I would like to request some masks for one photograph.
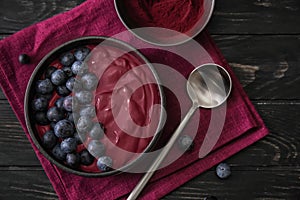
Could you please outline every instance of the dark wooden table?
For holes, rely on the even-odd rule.
[[[300,0],[217,0],[213,17],[208,26],[209,30],[225,57],[230,63],[256,108],[263,118],[271,133],[265,138],[227,160],[232,167],[232,176],[227,180],[222,181],[217,178],[213,168],[185,184],[165,197],[165,199],[200,199],[208,195],[213,195],[221,199],[300,199]],[[5,96],[0,90],[0,199],[58,199],[29,143]],[[58,13],[69,10],[82,2],[82,0],[71,0],[67,1],[53,0],[0,0],[0,38],[2,39],[34,23],[50,17]]]

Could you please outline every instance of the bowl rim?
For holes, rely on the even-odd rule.
[[[24,106],[24,113],[26,125],[30,136],[34,144],[41,153],[53,164],[57,166],[63,170],[78,175],[88,177],[105,177],[118,174],[124,172],[123,170],[127,169],[131,167],[136,163],[143,159],[143,154],[148,152],[152,150],[155,146],[159,139],[163,128],[163,123],[165,116],[164,109],[166,102],[164,93],[162,85],[158,75],[156,71],[152,65],[148,60],[140,51],[129,44],[121,40],[106,36],[86,36],[74,39],[64,43],[55,48],[48,53],[43,58],[36,66],[30,77],[29,81],[27,85],[25,93]],[[69,167],[59,162],[52,157],[44,148],[40,143],[34,131],[34,126],[33,128],[31,118],[29,115],[30,111],[30,107],[31,93],[33,90],[33,84],[35,81],[37,75],[45,65],[45,61],[46,62],[56,53],[61,53],[67,51],[62,49],[68,49],[72,44],[86,41],[86,42],[91,40],[95,40],[100,41],[99,44],[105,40],[109,40],[109,41],[125,47],[133,52],[148,66],[152,73],[156,81],[160,97],[161,112],[158,127],[157,125],[156,133],[153,137],[148,145],[139,156],[138,156],[125,165],[118,169],[106,172],[88,172],[76,170]],[[74,47],[68,50],[76,48]],[[59,51],[64,50],[61,52]]]
[[[184,33],[180,33],[183,34],[187,37],[181,41],[176,42],[172,43],[160,43],[156,42],[146,39],[139,34],[132,30],[142,28],[144,27],[140,27],[131,29],[125,21],[124,18],[120,12],[118,2],[120,2],[123,0],[114,0],[114,6],[119,19],[126,28],[128,30],[132,33],[138,38],[150,44],[160,46],[174,46],[178,45],[183,44],[191,40],[204,30],[211,18],[213,13],[215,4],[215,0],[203,0],[205,4],[206,3],[209,3],[210,7],[210,8],[208,11],[205,9],[206,18],[204,22],[201,27],[190,36],[189,36]],[[159,28],[157,27],[152,27],[153,28]],[[151,28],[151,27],[147,27],[147,28]]]

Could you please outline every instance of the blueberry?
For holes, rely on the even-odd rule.
[[[76,140],[77,144],[82,144],[86,139],[86,134],[80,134],[77,132],[74,133],[74,137]]]
[[[53,96],[52,93],[44,94],[37,93],[36,96],[36,98],[42,98],[40,97],[45,98],[49,101],[51,100]]]
[[[98,140],[102,138],[103,138],[104,134],[104,128],[102,124],[100,123],[95,123],[91,129],[89,133],[89,136],[93,139]]]
[[[75,78],[73,77],[72,77],[68,79],[66,83],[66,86],[68,90],[73,91],[75,83],[77,87],[77,82]]]
[[[83,61],[87,56],[90,52],[90,49],[89,49],[85,47],[81,47],[81,48],[76,49],[74,53],[75,58],[80,61]]]
[[[44,97],[40,97],[35,99],[34,99],[32,104],[32,108],[36,111],[46,111],[48,107],[48,100]]]
[[[86,65],[81,61],[75,61],[72,65],[71,69],[72,69],[73,74],[77,75],[81,75],[80,76],[88,72],[88,69]]]
[[[43,141],[43,146],[48,149],[50,149],[54,147],[57,143],[58,138],[57,138],[52,130],[50,130],[46,132],[45,133],[43,136],[42,143]]]
[[[57,68],[53,66],[50,66],[46,69],[45,74],[45,78],[47,78],[51,79],[51,76],[53,72],[57,70]]]
[[[218,199],[214,196],[207,196],[209,197],[205,197],[204,200],[216,200]]]
[[[63,108],[64,97],[60,97],[62,98],[57,99],[55,103],[55,106],[60,109],[64,109]]]
[[[36,112],[35,115],[35,119],[37,124],[42,125],[48,125],[50,123],[47,117],[47,113],[45,112]]]
[[[91,118],[92,118],[96,117],[96,113],[95,106],[90,105],[85,107],[84,107],[80,110],[79,114],[81,115],[79,116],[87,116]]]
[[[97,162],[97,166],[102,172],[106,172],[111,170],[112,169],[112,165],[113,163],[111,158],[107,156],[103,156],[99,158]]]
[[[87,147],[87,148],[91,155],[92,155],[97,158],[98,158],[104,155],[105,151],[105,146],[98,140],[91,140]]]
[[[29,64],[30,62],[30,57],[26,54],[20,54],[18,58],[19,62],[22,64]]]
[[[80,164],[80,155],[77,153],[69,153],[71,154],[67,154],[66,159],[66,161],[67,165],[71,167],[72,168],[78,168]]]
[[[179,148],[183,150],[184,151],[190,151],[192,149],[194,145],[193,140],[190,136],[186,135],[181,136],[178,140],[178,142]]]
[[[221,179],[225,179],[229,177],[231,174],[231,170],[229,165],[225,163],[220,163],[216,168],[216,172],[217,176]]]
[[[92,129],[93,124],[92,120],[89,117],[85,116],[81,116],[78,120],[76,126],[77,129],[79,133],[85,133],[89,131],[90,131],[91,127]]]
[[[71,112],[72,110],[72,101],[73,97],[72,96],[69,96],[65,97],[65,98],[63,102],[63,107],[66,111]]]
[[[91,104],[93,100],[93,96],[92,92],[88,91],[80,91],[75,93],[75,97],[77,98],[78,102],[85,105],[90,104]]]
[[[92,73],[86,73],[88,74],[84,74],[81,79],[82,85],[84,89],[91,91],[91,90],[95,90],[97,87],[98,83],[98,79],[96,75]]]
[[[67,80],[67,76],[62,69],[58,69],[52,73],[51,76],[51,82],[55,85],[60,85],[64,84]]]
[[[73,71],[72,73],[71,67],[66,66],[62,68],[62,69],[67,76],[69,78],[73,76]]]
[[[61,142],[61,150],[65,152],[66,153],[70,153],[75,151],[77,147],[77,142],[75,138],[74,137],[70,137],[65,139]]]
[[[60,63],[65,66],[69,66],[73,63],[75,59],[73,54],[70,52],[66,52],[68,53],[64,53],[60,58]]]
[[[60,145],[61,144],[57,144],[52,150],[52,153],[55,158],[60,161],[64,161],[66,158],[66,153],[61,150]]]
[[[47,112],[47,116],[48,120],[52,121],[53,122],[57,122],[65,118],[65,112],[61,109],[57,108],[59,107],[53,106],[55,107],[51,107]]]
[[[51,79],[43,79],[45,80],[41,80],[37,81],[36,87],[36,91],[37,93],[46,94],[52,93],[54,89],[54,87],[50,80]]]
[[[69,112],[67,115],[67,119],[72,122],[74,123],[75,120],[78,121],[79,117],[77,113]]]
[[[68,96],[71,92],[72,91],[69,91],[65,85],[60,85],[62,86],[58,86],[56,89],[57,94],[60,96],[64,97]]]
[[[94,158],[87,150],[83,150],[80,154],[81,162],[82,164],[87,166],[92,164],[94,162]]]
[[[75,132],[74,129],[73,123],[68,120],[64,119],[62,120],[57,122],[54,128],[54,132],[57,137],[60,137],[65,138],[73,136],[74,132]]]

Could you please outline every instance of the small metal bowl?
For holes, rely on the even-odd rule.
[[[56,48],[46,55],[40,62],[35,69],[28,83],[26,91],[24,104],[26,125],[30,135],[34,143],[41,153],[52,163],[62,169],[68,172],[83,176],[92,177],[101,177],[105,176],[114,175],[120,173],[134,165],[137,161],[141,161],[143,157],[143,153],[150,152],[155,146],[161,134],[159,130],[161,130],[162,123],[164,116],[163,108],[165,104],[165,99],[161,85],[157,74],[152,66],[142,54],[133,47],[122,41],[115,39],[107,37],[97,36],[90,36],[76,39],[68,42]],[[63,163],[58,161],[43,147],[41,139],[36,129],[34,120],[33,111],[31,107],[31,104],[35,94],[35,89],[34,84],[41,76],[45,71],[46,68],[63,53],[70,51],[78,47],[81,47],[87,45],[97,45],[105,40],[105,45],[110,44],[114,47],[122,49],[126,51],[130,51],[135,57],[146,63],[154,77],[157,82],[158,92],[160,96],[160,104],[162,105],[161,110],[159,122],[157,129],[157,133],[153,137],[148,145],[140,155],[135,158],[131,161],[118,169],[114,169],[110,171],[106,172],[87,172],[73,169]]]
[[[119,18],[125,27],[130,31],[136,36],[142,40],[151,44],[161,46],[169,46],[178,45],[186,42],[190,40],[200,33],[204,29],[208,23],[212,15],[214,7],[215,0],[203,0],[204,11],[203,15],[193,27],[193,28],[186,32],[182,33],[168,29],[160,27],[137,27],[128,16],[126,11],[124,9],[124,0],[114,0],[115,9]],[[169,37],[162,37],[160,38],[155,36],[160,36],[163,35]],[[131,12],[135,12],[132,9]]]

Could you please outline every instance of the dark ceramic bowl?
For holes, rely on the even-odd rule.
[[[135,35],[139,38],[151,44],[162,46],[167,46],[178,45],[186,42],[190,40],[200,33],[204,29],[208,23],[212,15],[214,7],[215,0],[203,0],[203,13],[199,20],[195,23],[191,29],[184,33],[181,33],[160,27],[140,27],[129,17],[128,12],[124,8],[124,0],[114,0],[115,8],[119,18],[125,27]],[[135,12],[133,9],[129,12]]]
[[[151,151],[155,145],[158,140],[160,135],[159,131],[155,134],[148,145],[141,154],[128,163],[121,167],[107,172],[89,172],[78,170],[71,168],[64,163],[57,160],[51,155],[47,149],[43,147],[41,136],[38,134],[34,117],[34,112],[31,105],[32,101],[36,94],[34,85],[36,81],[40,79],[46,68],[63,53],[70,51],[78,47],[81,47],[87,45],[97,45],[105,40],[106,44],[109,44],[113,47],[128,51],[137,58],[147,64],[152,74],[157,82],[158,92],[160,96],[160,102],[163,108],[165,102],[163,92],[158,76],[152,66],[142,54],[134,48],[126,43],[119,40],[114,39],[106,37],[96,36],[92,36],[88,37],[84,37],[73,40],[66,43],[58,47],[53,50],[41,60],[32,74],[27,87],[24,105],[25,109],[25,114],[26,124],[31,137],[34,143],[42,154],[46,157],[49,161],[65,171],[73,173],[79,175],[91,177],[99,177],[113,175],[121,172],[124,170],[129,168],[134,165],[137,161],[141,161],[143,157],[143,153]],[[163,115],[164,112],[161,110],[160,118],[157,130],[161,130]]]

